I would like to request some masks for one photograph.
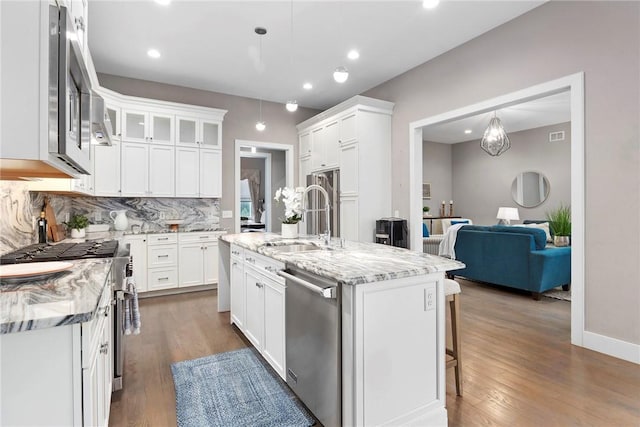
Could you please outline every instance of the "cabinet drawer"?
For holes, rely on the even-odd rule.
[[[170,288],[174,288],[178,287],[178,273],[177,268],[173,267],[174,268],[156,268],[149,270],[148,287],[150,291]]]
[[[112,290],[110,281],[104,288],[98,304],[94,317],[89,321],[81,324],[82,332],[82,368],[90,368],[91,361],[95,359],[95,354],[99,351],[104,329],[106,325],[110,310],[112,309]]]
[[[156,246],[148,247],[147,256],[148,266],[149,268],[158,267],[175,266],[177,263],[177,248],[174,244],[173,246],[165,245]]]
[[[251,257],[255,259],[255,263],[252,264],[258,271],[267,277],[276,282],[284,285],[285,279],[277,275],[277,272],[284,269],[285,267],[284,263],[277,261],[263,255],[252,252],[247,251],[246,254],[251,254]]]
[[[218,235],[213,233],[208,233],[194,232],[192,233],[183,233],[179,234],[178,239],[179,243],[205,242],[218,241]]]
[[[148,234],[147,239],[148,245],[157,245],[177,243],[177,233],[165,233],[163,234]]]
[[[240,260],[240,261],[244,261],[244,248],[241,247],[235,244],[231,244],[231,257]]]

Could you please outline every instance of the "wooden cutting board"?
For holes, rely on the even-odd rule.
[[[47,220],[47,234],[49,238],[54,242],[59,242],[65,238],[65,232],[62,226],[57,224],[57,222],[53,208],[49,202],[48,197],[45,200],[45,217]]]

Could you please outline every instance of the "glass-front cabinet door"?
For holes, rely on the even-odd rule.
[[[181,117],[177,116],[176,119],[177,126],[176,127],[176,144],[180,145],[189,146],[197,146],[198,140],[198,120],[193,118]]]
[[[219,133],[220,127],[218,122],[207,121],[202,119],[200,122],[200,139],[199,141],[203,149],[204,148],[220,148],[220,137]]]
[[[111,139],[115,139],[120,140],[121,136],[121,120],[120,107],[115,105],[106,104],[105,109],[106,107],[106,113],[109,120],[111,124],[111,133],[110,135]]]
[[[173,116],[153,113],[150,113],[150,122],[151,132],[149,141],[153,143],[166,144],[173,144],[174,139],[174,135],[173,122],[174,124]]]
[[[123,120],[122,139],[131,142],[139,142],[144,143],[148,142],[147,130],[149,117],[148,113],[123,109],[122,112]]]

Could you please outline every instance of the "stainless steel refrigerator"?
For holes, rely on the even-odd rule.
[[[331,232],[331,236],[336,237],[340,236],[340,227],[339,178],[339,168],[332,170],[313,173],[307,176],[307,185],[317,184],[325,189],[329,195],[330,213],[329,217]],[[324,198],[319,191],[312,191],[308,194],[307,207],[307,212],[304,219],[306,226],[306,232],[310,235],[316,235],[324,233],[326,229],[326,220],[325,203]]]

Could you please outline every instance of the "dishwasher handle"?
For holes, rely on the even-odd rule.
[[[336,299],[337,295],[336,294],[337,287],[333,286],[327,287],[321,287],[307,281],[294,276],[284,271],[278,271],[278,275],[284,278],[302,286],[318,294],[324,298],[331,299]]]

